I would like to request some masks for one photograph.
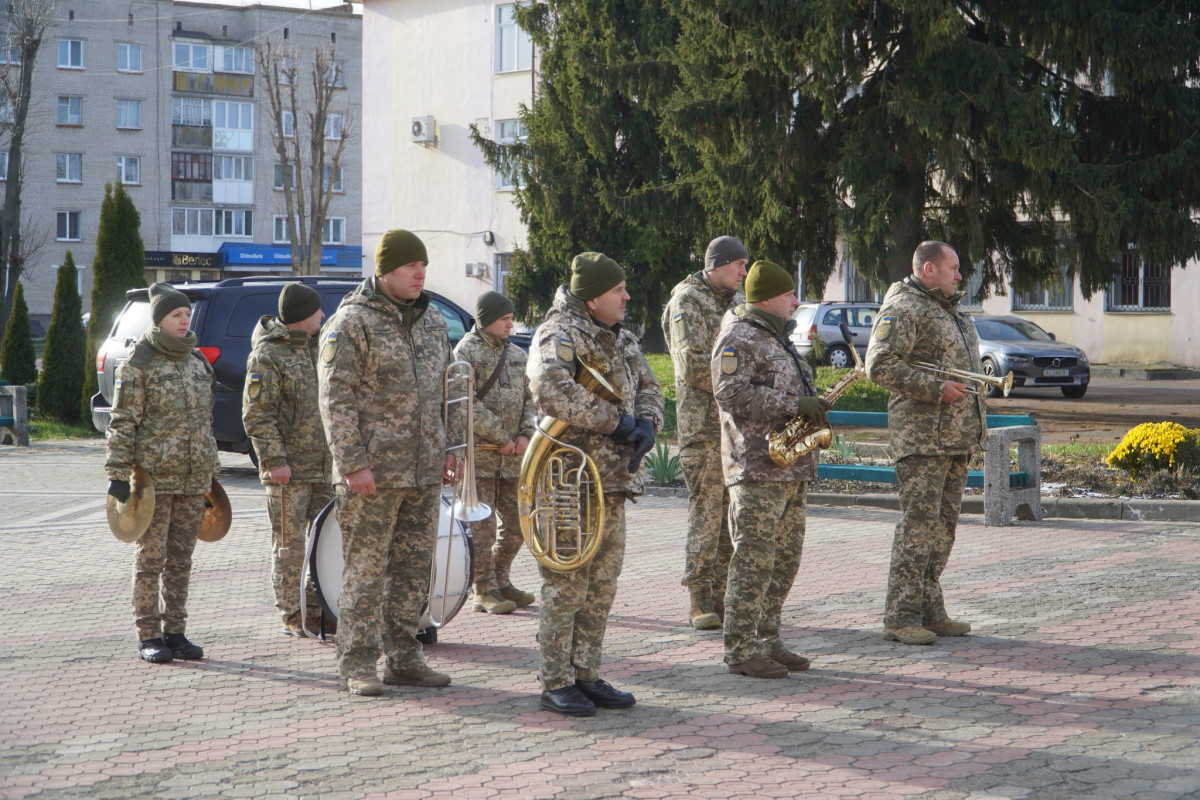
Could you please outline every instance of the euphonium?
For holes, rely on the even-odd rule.
[[[781,430],[767,435],[768,454],[773,462],[780,466],[787,466],[816,449],[827,449],[833,441],[832,428],[803,415],[797,415]],[[823,393],[820,397],[831,405],[856,381],[866,373],[856,350],[850,342],[848,331],[842,331],[855,362],[855,367]]]
[[[598,468],[590,456],[581,449],[558,439],[570,425],[551,417],[542,417],[525,453],[518,481],[517,496],[520,528],[526,543],[536,560],[550,570],[568,572],[584,567],[594,557],[601,543],[605,513],[603,487]],[[603,376],[588,365],[581,363],[576,378],[583,387],[611,403],[621,403],[621,397]]]

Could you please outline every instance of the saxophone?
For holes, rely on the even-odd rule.
[[[801,457],[815,450],[828,448],[833,440],[832,428],[826,424],[820,424],[805,415],[797,415],[788,422],[782,430],[767,435],[768,454],[773,462],[780,466],[788,466]],[[856,366],[821,395],[821,399],[831,405],[858,379],[865,376],[865,371],[856,349],[851,344],[849,348]],[[850,344],[849,331],[843,331],[846,341]]]

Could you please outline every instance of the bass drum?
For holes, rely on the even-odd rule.
[[[418,637],[427,644],[437,640],[436,630],[450,621],[460,610],[470,596],[473,576],[473,553],[472,538],[468,527],[464,522],[453,519],[450,500],[444,495],[441,500],[438,534],[425,602],[418,625]],[[305,561],[305,572],[310,574],[325,612],[336,621],[344,565],[341,528],[338,522],[335,499],[321,511],[312,524]],[[307,582],[302,575],[301,586]]]

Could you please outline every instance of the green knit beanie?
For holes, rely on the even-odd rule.
[[[481,295],[477,299],[475,309],[476,327],[481,330],[505,315],[515,313],[515,308],[509,299],[499,292],[489,291]]]
[[[155,326],[159,325],[163,318],[177,308],[185,307],[190,309],[191,305],[187,297],[168,283],[160,282],[152,285],[149,290],[152,321]]]
[[[429,263],[425,244],[414,234],[404,229],[394,229],[386,232],[377,245],[376,256],[376,275],[383,275],[401,266],[415,262]]]
[[[744,289],[746,301],[752,303],[766,300],[795,291],[795,282],[789,273],[782,267],[772,262],[766,261],[756,261],[751,267],[744,280]]]
[[[286,325],[304,321],[316,313],[322,306],[321,296],[317,291],[310,287],[300,283],[288,283],[281,292],[278,301],[279,319]]]
[[[571,294],[583,301],[591,300],[603,294],[627,279],[624,269],[612,259],[602,253],[594,252],[583,252],[574,258],[571,265],[571,278],[569,288]]]

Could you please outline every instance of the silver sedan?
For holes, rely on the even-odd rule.
[[[1056,341],[1053,335],[1027,319],[1014,316],[976,315],[973,319],[979,339],[981,359],[985,375],[1003,376],[1010,370],[1013,374],[1013,388],[1059,388],[1066,398],[1081,398],[1085,395],[1090,379],[1090,366],[1086,353],[1076,346]],[[990,397],[997,390],[988,386],[985,394]]]

